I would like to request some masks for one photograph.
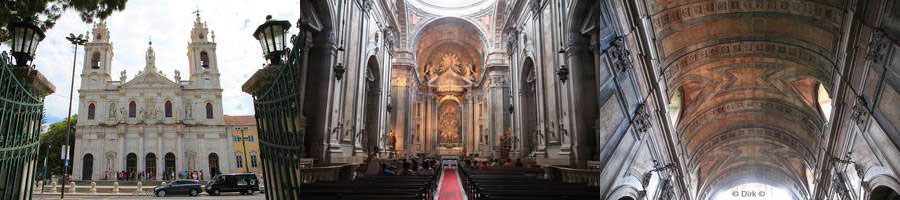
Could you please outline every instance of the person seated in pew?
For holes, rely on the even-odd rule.
[[[491,168],[491,167],[486,160],[484,163],[483,161],[480,169],[481,170],[490,170]]]
[[[515,163],[515,167],[524,167],[524,164],[520,161],[522,160],[517,158]]]
[[[511,159],[505,159],[507,160],[503,163],[503,167],[506,168],[511,168],[513,167],[513,163],[512,163]]]

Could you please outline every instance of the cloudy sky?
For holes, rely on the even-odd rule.
[[[192,12],[199,8],[202,20],[206,21],[210,30],[215,32],[216,36],[218,60],[222,82],[224,111],[226,115],[253,115],[252,98],[240,90],[240,86],[257,70],[262,67],[263,60],[259,44],[251,35],[258,25],[263,24],[266,15],[272,15],[274,19],[281,19],[295,22],[298,17],[299,0],[129,0],[124,11],[115,13],[107,19],[114,50],[112,74],[114,80],[118,80],[120,70],[126,70],[130,81],[144,66],[144,54],[151,39],[157,56],[156,63],[158,69],[163,71],[166,76],[173,79],[175,69],[188,73],[187,45],[195,16]],[[60,121],[67,115],[67,102],[69,95],[73,54],[72,45],[64,38],[70,33],[80,34],[90,30],[92,26],[82,22],[75,12],[67,11],[57,22],[56,26],[46,32],[47,37],[41,43],[36,53],[35,63],[38,70],[46,76],[56,87],[56,93],[47,97],[45,106],[49,123]],[[79,47],[77,60],[73,114],[77,112],[79,77],[82,67],[84,51]]]

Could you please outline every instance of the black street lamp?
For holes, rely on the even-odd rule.
[[[37,46],[38,46],[39,42],[45,38],[45,34],[40,28],[33,24],[25,21],[19,21],[15,22],[9,23],[8,28],[10,39],[8,43],[11,48],[11,53],[13,57],[15,57],[17,66],[24,67],[28,65],[29,61],[33,60]]]
[[[69,159],[64,160],[65,164],[63,171],[63,184],[61,194],[61,198],[64,198],[66,181],[67,180],[69,161],[72,159],[67,155],[71,154],[71,150],[73,145],[70,145],[69,136],[71,131],[68,129],[73,129],[70,124],[71,118],[72,101],[73,97],[74,85],[75,72],[77,60],[77,53],[79,45],[83,46],[87,41],[87,40],[82,33],[77,36],[71,33],[66,39],[73,44],[74,52],[71,83],[70,84],[70,92],[68,106],[68,112],[66,120],[66,130],[65,134],[66,148],[66,155],[63,157]]]
[[[269,59],[272,64],[282,64],[282,56],[285,52],[286,48],[287,40],[286,34],[291,25],[289,21],[281,20],[272,20],[272,16],[268,15],[266,18],[266,22],[257,28],[253,35],[259,42],[266,58]]]

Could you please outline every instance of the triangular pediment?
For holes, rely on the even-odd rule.
[[[179,85],[158,72],[150,71],[144,71],[139,74],[133,79],[125,83],[122,87],[129,88],[177,88]]]

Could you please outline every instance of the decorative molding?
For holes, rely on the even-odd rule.
[[[886,34],[880,29],[876,29],[873,34],[870,42],[869,43],[869,49],[866,56],[866,59],[870,60],[876,63],[880,63],[884,61],[887,56],[888,50],[891,43]]]
[[[620,36],[612,41],[608,50],[608,54],[612,62],[613,67],[619,72],[624,72],[631,68],[633,64],[632,62],[631,53],[627,47],[625,43],[624,36]]]
[[[545,1],[541,0],[531,0],[530,3],[529,7],[532,12],[537,13],[541,11],[544,3],[543,2]]]
[[[863,96],[857,96],[856,101],[856,102],[852,108],[852,114],[851,119],[853,119],[860,127],[861,128],[863,127],[865,123],[869,113],[867,108],[867,104]]]
[[[718,44],[710,46],[679,56],[675,55],[671,56],[675,60],[668,60],[664,62],[664,77],[669,81],[678,74],[675,73],[685,73],[691,70],[693,66],[711,58],[720,58],[733,55],[742,54],[770,54],[777,58],[789,59],[796,62],[812,67],[820,67],[824,70],[830,69],[834,64],[825,57],[814,51],[798,46],[780,43],[761,41],[745,41],[741,42],[735,42]]]
[[[646,133],[652,125],[650,121],[651,116],[650,115],[647,111],[647,105],[645,104],[642,104],[638,105],[633,118],[633,123],[635,127],[635,131],[636,130],[641,133]]]
[[[833,26],[839,26],[842,22],[844,12],[840,9],[820,3],[811,1],[783,0],[719,0],[717,1],[708,1],[686,5],[669,9],[660,13],[653,15],[651,20],[654,26],[660,30],[667,29],[678,26],[686,21],[716,15],[735,13],[771,13],[786,14],[810,17],[827,22]]]

